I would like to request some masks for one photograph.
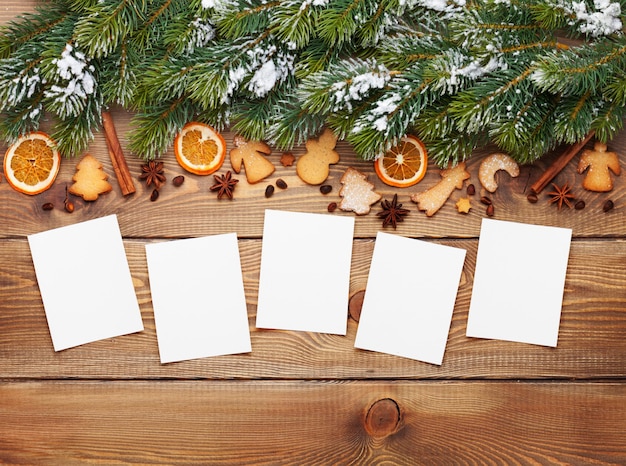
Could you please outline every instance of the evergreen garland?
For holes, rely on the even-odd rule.
[[[591,129],[605,143],[622,128],[626,112],[626,38],[623,27],[626,0],[113,0],[52,0],[4,27],[0,39],[0,134],[9,141],[38,128],[43,113],[54,116],[54,136],[63,155],[70,156],[84,151],[101,124],[101,111],[115,104],[134,112],[130,149],[143,159],[155,159],[168,149],[181,126],[194,118],[220,128],[230,127],[249,139],[262,139],[284,151],[315,136],[327,125],[340,137],[349,141],[362,159],[373,159],[410,132],[424,140],[431,158],[441,166],[466,160],[476,148],[492,142],[522,163],[532,162],[559,144],[580,141]]]

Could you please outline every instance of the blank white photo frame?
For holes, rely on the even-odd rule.
[[[395,355],[438,365],[442,363],[466,252],[466,250],[380,232],[377,235],[355,342],[357,348]]]
[[[496,339],[556,347],[557,343],[565,279],[572,233],[572,229],[527,224],[489,219],[483,219],[480,234],[475,273],[466,334],[470,337]]]
[[[266,210],[264,224],[256,327],[263,328],[317,332],[345,335],[347,328],[347,313],[349,294],[350,272],[354,227],[354,217]]]
[[[116,215],[105,217],[30,235],[28,240],[53,344],[54,350],[58,351],[96,341],[142,331],[143,325]]]
[[[206,357],[251,352],[251,345],[246,302],[236,233],[225,234],[155,243],[146,245],[146,252],[161,364]]]

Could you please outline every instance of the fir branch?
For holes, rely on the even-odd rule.
[[[533,66],[523,69],[512,68],[505,70],[500,70],[497,75],[489,75],[489,79],[484,79],[471,88],[460,92],[450,104],[450,113],[455,120],[458,130],[470,133],[482,132],[487,128],[500,112],[504,112],[519,99],[524,99],[533,92],[533,86],[529,78],[535,70]]]
[[[69,16],[73,16],[58,5],[49,4],[44,7],[38,6],[35,13],[26,14],[21,17],[19,21],[13,21],[1,28],[0,33],[0,59],[4,59],[9,57],[21,47],[25,45],[31,46],[46,38],[48,32],[55,28]]]
[[[270,18],[273,9],[275,9],[281,4],[278,0],[270,2],[255,0],[239,0],[235,3],[221,4],[219,5],[213,18],[217,25],[219,33],[225,38],[233,40],[246,36],[254,36],[264,33],[267,29],[270,23]]]
[[[167,28],[163,34],[163,43],[166,48],[169,55],[193,55],[198,48],[203,48],[209,46],[216,37],[217,32],[215,26],[211,20],[200,11],[199,15],[192,17],[185,15],[180,15],[172,19]]]
[[[167,102],[161,102],[143,109],[133,117],[133,128],[129,135],[130,141],[129,146],[131,151],[145,160],[152,160],[162,155],[171,145],[176,135],[188,121],[192,121],[197,112],[195,107],[189,99],[180,98]]]
[[[277,37],[283,41],[293,43],[294,47],[299,48],[305,47],[316,34],[316,30],[319,8],[315,7],[310,3],[296,0],[288,0],[280,3],[272,17],[270,23],[270,27],[274,30]]]
[[[626,39],[623,38],[617,41],[604,40],[593,44],[589,44],[556,53],[546,54],[533,76],[533,80],[539,89],[553,93],[574,94],[578,95],[589,90],[594,92],[600,89],[610,82],[616,73],[622,73],[626,66]]]
[[[473,152],[476,148],[485,146],[488,141],[487,133],[477,133],[469,135],[461,132],[453,132],[447,135],[445,139],[431,139],[422,135],[421,138],[426,145],[428,150],[428,157],[436,163],[439,167],[444,168],[455,165],[470,158]]]
[[[198,9],[199,0],[194,0],[193,5],[186,0],[153,0],[148,3],[148,8],[145,12],[145,21],[138,24],[136,28],[132,33],[132,40],[139,49],[151,49],[154,44],[159,42],[162,36],[171,26],[173,22],[180,21],[184,18],[191,22],[192,17],[192,13]]]
[[[59,120],[54,126],[54,129],[51,135],[53,140],[57,143],[57,148],[62,156],[69,158],[84,153],[88,148],[94,137],[94,132],[97,131],[101,124],[101,113],[102,105],[95,99],[90,99],[85,106],[83,112],[78,115],[69,116]]]
[[[301,80],[310,74],[324,70],[334,63],[341,59],[341,57],[348,57],[357,55],[356,49],[349,44],[344,44],[340,46],[333,47],[329,46],[319,38],[313,38],[305,49],[300,52],[299,56],[299,60],[296,66],[295,76]]]
[[[117,104],[127,108],[131,107],[135,97],[138,85],[138,78],[135,70],[139,67],[139,58],[134,49],[124,42],[117,51],[101,61],[100,66],[99,80],[104,101],[106,105]]]
[[[265,98],[239,102],[232,108],[231,120],[235,131],[249,140],[265,140],[270,130],[269,129],[274,122],[281,119],[282,115],[277,109],[281,107],[280,103],[286,99],[286,94],[289,90],[289,86],[283,86],[283,89],[272,92]]]
[[[347,139],[353,144],[355,152],[361,157],[367,160],[375,159],[397,143],[420,116],[421,111],[430,103],[433,96],[428,91],[431,81],[423,78],[420,67],[414,67],[410,70],[393,78],[383,93],[370,103],[366,110],[357,118],[351,133],[347,135]]]
[[[329,66],[327,70],[314,73],[306,77],[300,84],[297,94],[303,109],[316,113],[323,113],[338,112],[346,109],[351,110],[354,103],[368,98],[372,93],[384,88],[391,78],[390,72],[382,65],[373,60],[348,59]]]
[[[40,93],[27,102],[21,102],[14,106],[9,110],[3,112],[3,117],[0,121],[0,133],[2,138],[12,143],[17,140],[20,136],[39,129],[40,121],[43,115],[43,106],[41,102],[43,95]]]
[[[590,91],[579,97],[575,96],[567,99],[561,99],[560,103],[555,112],[554,132],[556,141],[569,144],[573,144],[583,139],[588,134],[595,116],[597,113],[594,97]]]
[[[377,9],[377,4],[376,0],[335,0],[332,5],[332,8],[327,8],[320,12],[318,23],[318,34],[329,45],[339,45],[349,41]]]
[[[518,99],[507,108],[507,112],[492,122],[489,133],[491,140],[502,150],[509,153],[518,163],[528,163],[537,159],[550,150],[554,148],[555,140],[553,121],[557,100],[546,94],[526,95],[526,100]]]
[[[295,146],[304,144],[307,140],[314,137],[320,133],[325,123],[326,115],[304,111],[300,106],[296,96],[287,96],[285,101],[280,102],[281,113],[281,117],[274,120],[267,133],[267,140],[280,150],[288,150]]]
[[[389,37],[382,41],[378,49],[378,55],[383,63],[391,69],[403,70],[417,62],[425,62],[435,59],[440,56],[453,46],[451,42],[447,40],[439,34],[405,34],[404,33]]]
[[[0,111],[4,111],[20,105],[25,101],[31,99],[36,95],[40,96],[43,92],[44,87],[44,83],[40,74],[41,59],[39,50],[35,48],[24,47],[10,58],[0,60]]]
[[[95,58],[104,57],[116,50],[124,40],[144,22],[146,17],[146,0],[122,0],[118,2],[99,2],[89,10],[89,14],[82,16],[76,23],[75,40],[88,55]]]
[[[626,120],[626,106],[614,100],[609,100],[598,110],[598,115],[594,120],[591,126],[591,129],[595,130],[595,137],[605,143],[613,138],[617,133],[623,129],[625,118]]]
[[[384,37],[388,28],[394,23],[393,18],[399,9],[399,4],[398,0],[380,0],[375,11],[371,15],[361,26],[355,35],[355,39],[361,47],[365,47],[374,46],[380,42]]]

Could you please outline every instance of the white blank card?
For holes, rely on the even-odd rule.
[[[438,365],[442,363],[465,256],[466,250],[379,232],[376,240],[354,347],[405,357]]]
[[[161,363],[166,363],[212,356],[251,352],[251,346],[246,303],[236,233],[225,234],[150,244],[146,245],[146,252]]]
[[[558,334],[566,272],[572,233],[571,229],[526,224],[488,219],[483,219],[480,234],[473,288],[467,327],[467,336],[511,341],[556,347]]]
[[[116,215],[104,217],[31,235],[28,240],[55,352],[61,350],[91,342],[136,332],[143,330],[141,316]]]

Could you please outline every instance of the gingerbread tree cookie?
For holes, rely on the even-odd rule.
[[[354,168],[349,167],[343,175],[340,181],[343,186],[338,194],[343,198],[339,205],[340,209],[346,211],[352,211],[359,215],[363,215],[369,213],[371,209],[371,205],[380,200],[381,195],[373,191],[374,185],[367,180],[367,176]]]
[[[247,181],[251,184],[256,183],[269,176],[275,171],[275,167],[265,156],[270,155],[272,151],[270,147],[265,143],[261,141],[249,141],[241,136],[235,136],[233,142],[235,146],[230,152],[230,159],[232,168],[236,173],[240,173],[243,164],[245,168]]]
[[[607,145],[598,141],[594,143],[594,150],[585,150],[581,155],[577,169],[578,173],[582,173],[588,169],[587,173],[583,181],[583,187],[589,191],[606,192],[613,190],[613,183],[610,171],[619,176],[621,172],[618,155],[614,152],[607,152]]]
[[[331,164],[336,164],[339,160],[340,156],[335,150],[337,139],[333,131],[327,128],[319,137],[317,140],[313,139],[307,141],[305,145],[307,150],[305,154],[300,157],[296,165],[296,171],[298,175],[305,183],[313,185],[318,185],[324,182],[329,175]]]
[[[80,196],[86,201],[95,201],[100,194],[109,193],[112,189],[111,184],[107,182],[108,176],[103,170],[99,161],[87,153],[77,165],[75,174],[72,179],[74,182],[69,189],[69,192],[75,195]]]

